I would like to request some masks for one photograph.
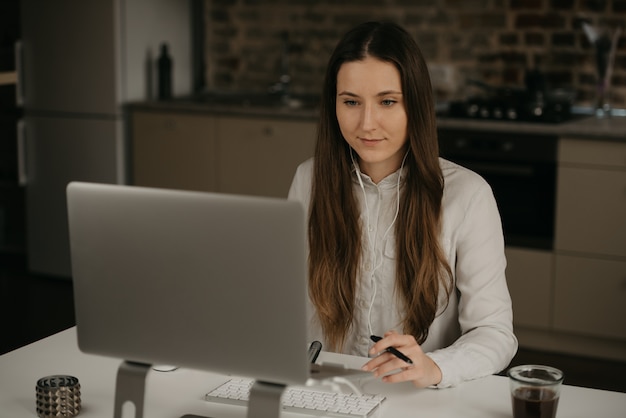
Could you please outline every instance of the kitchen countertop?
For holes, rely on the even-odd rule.
[[[447,129],[468,129],[507,133],[512,131],[517,133],[526,134],[552,134],[560,137],[596,139],[622,141],[626,141],[626,117],[619,116],[615,116],[604,118],[597,118],[593,115],[560,123],[539,123],[462,119],[457,119],[442,117],[438,118],[438,126]]]
[[[445,129],[465,129],[507,133],[511,132],[531,134],[541,134],[556,135],[560,137],[626,141],[626,116],[621,115],[601,118],[597,118],[587,109],[582,109],[583,113],[572,120],[560,123],[542,123],[502,121],[453,118],[438,116],[438,127]],[[188,113],[203,113],[224,116],[263,117],[316,121],[318,117],[318,110],[313,107],[293,107],[277,105],[257,105],[244,102],[227,104],[182,98],[168,101],[145,101],[129,103],[127,107],[131,110],[170,111]]]
[[[148,101],[132,102],[127,105],[131,110],[170,111],[186,113],[203,113],[224,116],[259,117],[269,117],[283,119],[297,119],[302,120],[317,121],[318,117],[318,109],[311,107],[291,107],[275,105],[253,105],[247,104],[243,99],[241,103],[236,104],[230,103],[205,102],[205,101],[181,98],[164,101]]]

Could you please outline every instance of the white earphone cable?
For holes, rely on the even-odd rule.
[[[354,168],[355,168],[360,187],[362,191],[366,212],[367,225],[366,227],[367,231],[368,244],[371,249],[374,259],[372,265],[372,269],[369,276],[373,286],[373,291],[368,310],[368,330],[370,335],[374,335],[371,322],[371,317],[374,303],[377,292],[377,284],[374,277],[375,273],[383,264],[383,256],[378,260],[375,243],[372,242],[371,235],[371,229],[369,207],[367,201],[367,196],[361,176],[359,167],[357,166],[351,148],[350,154]],[[382,246],[385,247],[388,234],[397,220],[399,214],[400,198],[400,187],[402,172],[409,151],[407,150],[401,164],[396,185],[396,208],[394,216],[391,223],[385,231],[382,237]],[[380,204],[377,210],[377,219],[380,214]]]

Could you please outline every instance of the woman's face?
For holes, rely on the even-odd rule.
[[[407,134],[407,116],[402,93],[400,74],[396,67],[391,63],[367,56],[364,60],[344,63],[340,68],[337,75],[336,113],[341,132],[344,138],[357,154],[361,170],[376,183],[400,168],[406,150]]]

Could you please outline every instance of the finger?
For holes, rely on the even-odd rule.
[[[381,340],[376,344],[384,343],[385,348],[390,347],[394,347],[398,349],[405,348],[409,348],[418,345],[416,340],[412,335],[400,334],[393,330],[392,330],[385,333],[382,340]]]
[[[369,353],[371,355],[378,355],[388,349],[392,347],[398,347],[407,345],[411,341],[402,337],[408,337],[396,333],[392,331],[385,333],[384,337],[378,341],[370,348]]]
[[[366,371],[372,371],[378,368],[383,364],[392,359],[391,355],[385,351],[384,351],[374,357],[362,366],[362,369]]]
[[[407,364],[403,361],[398,359],[394,356],[389,356],[385,355],[387,360],[378,365],[378,367],[373,370],[374,376],[379,377],[390,374],[394,374],[404,370],[407,368]]]
[[[414,372],[409,368],[404,368],[396,373],[392,373],[386,374],[382,376],[381,380],[386,383],[395,383],[415,380]]]

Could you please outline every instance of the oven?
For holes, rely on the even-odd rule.
[[[506,245],[542,249],[552,249],[554,240],[557,156],[557,136],[502,132],[481,131],[441,128],[439,132],[440,153],[442,157],[457,163],[474,171],[483,177],[491,186],[500,211]]]

